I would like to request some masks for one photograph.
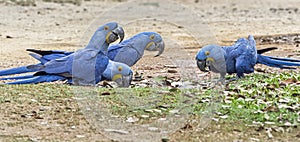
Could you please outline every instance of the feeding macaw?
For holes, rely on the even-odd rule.
[[[158,33],[154,32],[142,32],[134,36],[117,44],[108,46],[107,55],[110,59],[111,60],[127,64],[127,65],[132,66],[143,56],[145,48],[146,50],[155,51],[159,51],[157,55],[155,56],[158,56],[162,54],[164,50],[164,43],[161,36]],[[47,51],[31,49],[27,49],[27,51],[34,52],[29,54],[36,59],[41,62],[38,64],[44,64],[49,61],[52,60],[67,56],[75,52],[69,52],[58,50],[47,50]],[[0,76],[7,75],[17,74],[29,72],[35,72],[34,68],[29,69],[28,66],[31,66],[29,65],[25,66],[4,70],[0,71]],[[16,79],[20,79],[20,77],[10,77],[6,78],[1,78],[1,80]],[[23,78],[27,78],[32,76],[29,75],[27,76],[23,76]]]
[[[271,48],[259,50],[256,49],[256,43],[253,36],[249,34],[248,39],[243,38],[238,39],[234,45],[230,46],[209,45],[202,47],[200,51],[196,54],[197,65],[200,70],[206,72],[210,70],[211,71],[216,73],[220,73],[221,80],[225,78],[226,73],[231,74],[236,73],[238,78],[244,77],[244,73],[248,74],[254,72],[254,68],[255,64],[263,64],[271,67],[275,67],[285,69],[296,69],[291,66],[300,66],[300,60],[287,58],[283,58],[267,56],[262,55],[262,53],[272,50],[277,48]],[[206,69],[208,66],[209,70]]]
[[[14,79],[24,79],[15,81],[17,82],[7,83],[9,84],[13,84],[34,83],[54,81],[59,80],[63,80],[72,78],[72,83],[80,85],[89,85],[97,83],[102,80],[105,79],[109,80],[114,78],[107,76],[103,76],[106,74],[101,74],[111,71],[111,75],[115,75],[113,71],[116,65],[123,68],[127,74],[120,74],[128,77],[131,70],[130,67],[124,64],[115,62],[109,60],[103,52],[107,52],[107,48],[109,44],[115,41],[120,37],[121,41],[123,40],[124,36],[124,32],[121,26],[120,28],[117,23],[111,22],[99,27],[95,33],[87,46],[83,49],[79,50],[74,53],[61,58],[52,60],[45,63],[44,65],[42,60],[40,64],[26,66],[26,69],[38,71],[33,75],[29,75],[16,78]],[[94,73],[96,76],[91,75]]]

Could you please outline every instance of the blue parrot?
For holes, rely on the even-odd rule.
[[[102,80],[106,79],[107,80],[114,79],[114,77],[109,77],[107,72],[111,71],[110,75],[116,75],[114,70],[115,66],[118,66],[127,73],[130,73],[131,69],[127,65],[120,63],[109,61],[108,57],[102,52],[107,52],[108,44],[113,42],[117,40],[119,35],[122,42],[124,36],[124,32],[122,28],[117,25],[117,23],[111,22],[99,27],[95,33],[87,46],[83,49],[79,50],[72,54],[67,55],[67,56],[49,61],[43,64],[43,61],[39,64],[34,65],[30,65],[25,68],[37,71],[34,75],[26,75],[14,79],[22,79],[8,84],[17,84],[32,83],[47,82],[59,80],[63,80],[68,79],[70,83],[70,77],[73,84],[80,85],[89,85],[97,83]],[[125,76],[130,76],[130,74],[120,74]],[[97,77],[96,76],[90,75],[94,73]],[[116,76],[121,76],[119,74]]]
[[[292,66],[300,66],[300,60],[287,58],[283,58],[267,56],[262,55],[262,53],[273,50],[277,48],[271,48],[259,50],[256,49],[256,43],[253,36],[249,34],[248,39],[244,38],[238,39],[234,45],[230,46],[208,45],[203,47],[196,55],[197,65],[200,70],[206,72],[210,70],[211,71],[216,73],[220,73],[221,80],[225,78],[226,73],[231,74],[236,73],[238,78],[244,77],[244,73],[248,74],[254,72],[254,66],[257,64],[263,64],[271,67],[275,67],[285,69],[296,69]],[[206,69],[208,66],[209,70]]]
[[[156,57],[162,54],[164,50],[164,46],[165,46],[162,38],[158,33],[154,32],[142,32],[120,43],[115,45],[111,45],[108,49],[108,53],[107,55],[109,59],[126,64],[129,66],[133,66],[138,60],[142,58],[145,49],[148,50],[153,51],[157,50],[159,51],[157,55],[154,57]]]
[[[145,48],[146,50],[155,51],[159,51],[157,55],[155,56],[158,56],[162,54],[164,50],[164,43],[161,36],[158,33],[154,32],[142,32],[124,41],[114,45],[110,45],[107,50],[107,55],[109,58],[111,60],[127,64],[127,65],[132,66],[141,58],[142,58]],[[47,51],[31,49],[27,49],[27,51],[34,52],[29,54],[40,62],[40,63],[36,65],[42,65],[51,60],[52,60],[67,56],[75,52],[70,52],[58,50],[51,50]],[[29,69],[30,64],[26,66],[18,67],[10,69],[0,71],[0,76],[7,75],[17,74],[29,72],[35,72],[34,68]],[[6,78],[1,78],[1,80],[18,79],[22,79],[19,77],[10,77]],[[28,78],[32,77],[29,75],[27,76],[23,76],[23,78]]]
[[[112,61],[103,53],[100,50],[96,57],[94,70],[86,71],[83,72],[90,72],[85,76],[91,76],[94,78],[91,80],[86,80],[86,78],[81,78],[81,75],[77,76],[76,72],[80,72],[81,70],[74,71],[75,68],[72,66],[74,61],[76,52],[68,56],[47,62],[45,65],[33,65],[28,68],[38,68],[39,71],[34,74],[31,78],[21,79],[14,82],[9,82],[5,84],[28,84],[32,83],[51,82],[61,80],[63,81],[66,80],[70,83],[74,84],[83,85],[92,85],[96,84],[101,81],[106,80],[113,81],[117,82],[119,86],[124,87],[128,87],[131,82],[133,73],[129,66],[125,64],[117,62]],[[86,84],[82,84],[83,81]]]

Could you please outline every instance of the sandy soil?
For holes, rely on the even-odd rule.
[[[57,49],[73,51],[81,48],[82,40],[87,38],[85,33],[89,26],[95,18],[100,16],[104,11],[109,9],[115,5],[125,3],[112,0],[82,1],[80,6],[68,3],[62,3],[44,2],[39,0],[34,2],[36,6],[23,6],[10,2],[2,2],[0,5],[0,69],[29,64],[35,62],[24,49],[30,48],[41,49]],[[300,11],[298,8],[300,5],[300,0],[287,0],[283,1],[277,0],[244,0],[240,1],[236,0],[175,0],[197,14],[203,21],[207,23],[210,30],[217,40],[217,44],[228,45],[233,43],[237,38],[246,37],[250,34],[254,35],[256,39],[258,48],[274,46],[278,47],[279,49],[266,54],[277,56],[300,58],[299,50],[300,38]],[[193,36],[187,34],[183,31],[184,27],[170,27],[170,25],[162,22],[158,23],[154,21],[144,21],[134,23],[127,27],[124,26],[128,37],[142,30],[152,30],[164,33],[164,37],[175,41],[183,48],[179,48],[184,52],[184,56],[176,52],[176,48],[171,48],[177,44],[171,44],[167,45],[165,53],[160,57],[154,59],[152,53],[146,53],[145,57],[138,64],[134,66],[134,69],[147,75],[164,75],[172,77],[177,77],[181,74],[172,74],[168,73],[164,65],[169,64],[178,64],[173,60],[177,58],[193,59],[195,54],[203,44],[198,44],[194,41]],[[18,131],[18,134],[33,137],[40,135],[46,139],[53,140],[59,139],[67,141],[80,140],[80,132],[87,133],[86,137],[93,141],[99,139],[105,140],[103,135],[92,130],[82,116],[78,116],[79,129],[75,132],[65,133],[70,128],[65,125],[61,125],[58,129],[47,129],[47,132],[40,131],[33,126],[26,126],[26,130],[19,128],[10,127],[4,129],[0,124],[0,138],[13,135]],[[10,112],[0,114],[1,121],[11,121],[6,116]],[[126,18],[126,11],[123,15],[118,15]],[[205,40],[206,35],[204,35],[202,40]],[[184,17],[178,17],[185,21]],[[196,73],[201,73],[197,69]],[[179,12],[175,10],[171,12]]]

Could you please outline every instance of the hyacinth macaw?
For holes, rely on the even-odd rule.
[[[111,45],[108,49],[108,53],[107,55],[110,59],[114,61],[121,62],[128,65],[129,66],[133,66],[138,60],[142,58],[145,49],[148,50],[155,51],[153,50],[157,50],[160,52],[155,56],[158,56],[162,54],[164,50],[164,43],[162,38],[158,33],[154,32],[142,32],[120,43],[115,45]]]
[[[8,84],[17,84],[32,83],[47,82],[59,80],[63,80],[67,78],[72,78],[72,83],[80,85],[89,85],[97,83],[104,79],[111,80],[109,79],[115,79],[107,76],[100,77],[104,71],[112,71],[116,67],[112,65],[118,65],[126,71],[131,70],[127,65],[120,63],[112,62],[108,62],[109,60],[103,52],[107,52],[108,45],[117,40],[120,36],[121,42],[124,37],[124,32],[121,26],[120,28],[117,23],[111,22],[99,27],[95,33],[87,46],[83,49],[79,50],[74,53],[61,58],[49,61],[44,64],[40,63],[35,65],[30,65],[25,68],[37,71],[34,75],[24,76],[19,77],[14,79],[22,79]],[[98,77],[91,75],[93,74],[98,75]],[[114,75],[115,71],[110,74]]]
[[[92,82],[88,82],[85,84],[81,84],[74,81],[86,82],[86,78],[78,78],[74,73],[76,72],[72,66],[72,63],[75,57],[73,55],[75,54],[58,59],[52,61],[56,62],[48,62],[44,65],[33,65],[28,68],[38,68],[39,71],[34,74],[31,78],[21,79],[11,82],[5,84],[28,84],[32,83],[51,82],[61,80],[63,81],[66,80],[70,83],[82,85],[94,85],[103,80],[116,81],[120,87],[128,87],[131,82],[133,73],[129,66],[125,64],[109,60],[107,56],[103,53],[100,50],[96,58],[96,63],[94,63],[94,70],[89,72],[91,73],[86,76],[93,76],[94,79],[92,84],[88,84]],[[82,70],[78,70],[79,73]]]
[[[224,79],[226,73],[231,74],[236,73],[238,78],[244,77],[244,73],[248,74],[254,72],[254,68],[255,64],[263,64],[271,67],[275,67],[285,69],[296,69],[292,66],[300,66],[300,60],[288,58],[283,58],[267,56],[262,55],[262,53],[272,50],[277,48],[271,48],[259,50],[256,49],[256,43],[253,36],[249,35],[248,38],[249,39],[243,38],[238,39],[234,45],[230,46],[209,45],[202,47],[200,51],[196,54],[197,65],[200,70],[206,72],[210,70],[211,71],[216,73],[220,73],[222,79]],[[209,70],[206,69],[208,66]]]
[[[154,32],[141,32],[130,38],[118,44],[108,46],[107,55],[109,58],[111,60],[127,64],[127,65],[132,66],[143,56],[144,52],[144,50],[155,51],[159,51],[157,55],[155,56],[158,56],[162,54],[164,50],[164,43],[161,36],[158,33]],[[27,51],[34,52],[29,54],[30,55],[39,61],[42,65],[51,60],[52,60],[67,56],[75,52],[70,52],[59,50],[43,50],[27,49]],[[26,66],[18,67],[10,69],[8,69],[0,71],[0,76],[7,75],[17,74],[29,72],[35,72],[34,68],[29,69],[30,64]],[[19,77],[10,77],[6,78],[1,78],[1,80],[16,79],[22,79]],[[23,78],[32,77],[29,75],[27,76],[23,76]]]

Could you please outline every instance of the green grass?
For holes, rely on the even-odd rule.
[[[283,73],[281,74],[255,74],[249,75],[242,79],[230,83],[225,86],[223,90],[212,88],[206,90],[196,89],[185,89],[183,90],[171,88],[141,88],[119,89],[97,88],[89,89],[86,94],[82,93],[85,90],[81,90],[81,95],[91,95],[91,99],[97,103],[104,104],[110,107],[111,112],[116,115],[126,118],[133,116],[139,118],[143,122],[148,122],[148,119],[164,117],[179,110],[178,115],[202,116],[205,113],[211,113],[214,118],[224,121],[234,122],[237,121],[247,124],[251,124],[254,122],[262,122],[260,123],[271,122],[275,125],[282,126],[288,122],[294,125],[299,125],[298,121],[300,108],[300,85],[297,83],[300,79],[300,75],[296,73]],[[0,105],[7,102],[21,104],[27,100],[34,100],[39,103],[47,105],[51,105],[51,101],[62,101],[68,98],[78,97],[76,90],[72,86],[56,84],[40,84],[38,85],[0,85]],[[216,107],[211,109],[212,104]],[[141,117],[146,115],[150,117]],[[222,116],[229,116],[225,118]]]

